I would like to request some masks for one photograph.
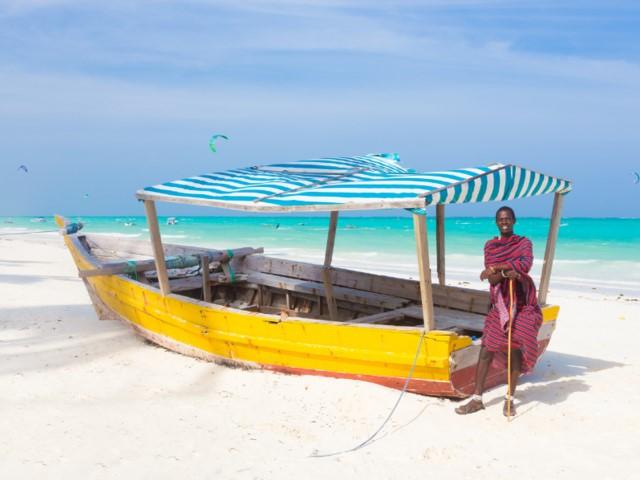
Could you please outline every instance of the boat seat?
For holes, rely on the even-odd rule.
[[[422,316],[422,311],[420,306],[411,306],[402,308],[379,313],[362,317],[349,321],[348,323],[352,324],[369,323],[367,324],[386,323],[400,318],[409,317],[418,318],[421,322]]]
[[[435,324],[435,328],[439,330],[447,330],[460,329],[480,332],[483,330],[484,326],[485,315],[483,314],[447,308],[439,307],[434,307]]]
[[[436,306],[434,309],[435,323],[435,329],[440,330],[460,330],[483,331],[485,315],[465,311],[446,308]],[[394,320],[402,319],[407,317],[417,319],[416,325],[421,323],[423,318],[422,307],[417,305],[402,308],[379,313],[358,318],[347,322],[350,324],[393,324]]]

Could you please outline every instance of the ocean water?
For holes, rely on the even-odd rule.
[[[640,297],[640,218],[567,218],[562,220],[554,263],[551,288],[594,290]],[[329,216],[244,216],[215,217],[176,217],[177,224],[167,225],[167,217],[160,217],[163,242],[222,248],[249,246],[264,247],[267,254],[316,262],[323,261]],[[334,253],[334,265],[388,274],[415,277],[417,274],[412,219],[408,215],[395,217],[340,217]],[[482,252],[485,241],[498,233],[493,218],[465,217],[450,217],[445,221],[447,278],[451,282],[476,282],[482,267]],[[83,222],[85,232],[111,234],[144,239],[149,237],[145,217],[72,217]],[[540,273],[549,223],[547,218],[519,218],[515,230],[533,241],[535,261],[532,275],[536,280]],[[0,235],[56,230],[53,219],[44,217],[0,217]],[[430,252],[433,262],[435,250],[435,223],[433,218],[428,219]],[[435,262],[431,267],[435,275]]]

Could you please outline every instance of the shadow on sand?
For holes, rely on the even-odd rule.
[[[0,265],[5,266],[16,266],[18,267],[25,264],[47,264],[54,263],[49,261],[27,260],[16,260],[0,259]]]
[[[0,375],[21,374],[31,371],[55,369],[73,364],[87,362],[140,344],[130,328],[118,321],[101,321],[97,319],[92,306],[86,305],[63,305],[41,306],[33,308],[8,308],[0,309],[0,317],[3,321],[0,325]],[[127,342],[126,337],[132,338]]]
[[[187,385],[177,381],[169,371],[164,388],[165,394],[178,395],[205,394],[216,386],[211,380],[212,376],[226,367],[181,355],[154,344],[136,334],[130,326],[118,320],[99,320],[90,304],[41,306],[30,308],[0,308],[0,380],[4,377],[46,373],[54,375],[65,375],[64,371],[71,367],[90,364],[100,359],[113,357],[113,361],[105,364],[119,369],[128,362],[143,361],[144,355],[129,357],[121,354],[128,350],[139,350],[151,347],[167,354],[179,357],[185,361],[181,363],[169,362],[174,368],[191,367],[193,362],[207,363],[206,367],[199,365],[199,376]],[[161,376],[164,367],[159,366],[149,369]],[[145,363],[139,366],[142,371],[151,367]]]
[[[58,275],[24,275],[16,274],[10,275],[2,274],[0,277],[0,283],[6,283],[18,285],[27,284],[31,284],[52,279],[55,280],[70,281],[77,282],[77,278],[72,276]]]
[[[623,363],[594,358],[551,351],[547,351],[540,359],[533,373],[525,376],[520,380],[516,394],[516,398],[520,400],[519,405],[519,417],[533,409],[537,405],[532,405],[528,408],[523,408],[530,404],[538,404],[555,405],[566,401],[572,394],[585,392],[589,391],[591,387],[582,377],[588,374],[612,368],[617,368],[627,366]],[[486,403],[488,405],[502,403],[503,399],[501,397]]]

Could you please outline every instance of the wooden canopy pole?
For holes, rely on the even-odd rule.
[[[161,240],[160,232],[157,217],[157,213],[154,201],[144,200],[144,206],[153,250],[156,269],[162,295],[165,296],[171,293],[169,281],[165,262],[164,251]]]
[[[208,255],[202,255],[201,260],[202,279],[203,287],[203,302],[211,303],[212,299],[211,294],[210,271],[209,273],[210,264],[210,260]]]
[[[413,217],[414,231],[415,235],[420,283],[420,288],[424,325],[425,331],[429,331],[435,328],[431,274],[429,262],[426,221],[426,215],[422,215],[413,213]]]
[[[562,208],[564,199],[564,195],[555,192],[551,219],[545,251],[544,261],[541,276],[538,295],[538,301],[540,305],[545,305],[546,303],[554,257],[557,238],[558,237]]]
[[[325,255],[325,259],[322,273],[326,299],[331,320],[336,321],[338,320],[338,314],[336,302],[333,293],[333,287],[331,279],[331,266],[338,220],[338,211],[331,211],[330,216],[330,223],[328,233]]]
[[[445,206],[441,204],[436,204],[436,242],[437,264],[437,275],[439,284],[443,286],[445,285],[445,239],[444,226]]]

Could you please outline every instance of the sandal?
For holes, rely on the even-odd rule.
[[[482,401],[472,399],[467,403],[456,408],[455,411],[457,414],[462,415],[470,414],[484,409],[485,407]]]
[[[515,406],[513,400],[509,401],[505,399],[503,409],[503,416],[508,417],[510,412],[510,416],[513,417],[516,415],[516,411]],[[510,402],[510,407],[509,405]]]

